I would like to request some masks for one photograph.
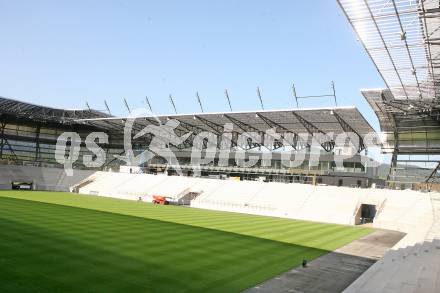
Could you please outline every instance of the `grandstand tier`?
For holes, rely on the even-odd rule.
[[[162,175],[103,172],[97,172],[87,179],[88,184],[78,189],[79,193],[113,197],[126,199],[150,201],[153,195],[163,195],[177,200],[188,193],[195,193],[199,195],[191,201],[191,207],[246,213],[349,225],[359,224],[358,219],[362,205],[375,206],[375,213],[372,220],[372,226],[377,228],[401,231],[409,234],[402,241],[408,245],[416,243],[418,239],[427,233],[434,220],[432,209],[432,197],[436,194],[407,190],[369,189],[327,186],[314,186],[309,184],[243,181],[183,177]]]

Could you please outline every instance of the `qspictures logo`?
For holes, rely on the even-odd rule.
[[[215,158],[218,158],[217,166],[228,166],[232,150],[233,150],[235,163],[238,167],[252,168],[258,164],[263,167],[271,167],[274,146],[285,148],[281,153],[281,163],[284,167],[291,168],[300,167],[307,158],[311,166],[318,166],[322,154],[320,150],[325,145],[332,145],[333,150],[346,150],[342,152],[334,152],[334,161],[337,168],[342,168],[344,160],[351,158],[358,152],[361,141],[358,134],[352,132],[332,133],[296,133],[290,132],[278,133],[276,128],[267,129],[264,133],[260,132],[239,132],[235,131],[232,123],[226,123],[223,127],[223,133],[217,133],[205,131],[195,133],[191,131],[179,136],[176,131],[181,122],[175,119],[169,119],[164,123],[151,113],[141,109],[136,109],[126,120],[124,126],[124,155],[113,155],[112,159],[116,159],[128,166],[139,166],[145,163],[149,163],[154,157],[160,157],[175,169],[177,173],[181,176],[181,169],[173,146],[178,146],[184,144],[190,146],[191,156],[191,161],[190,165],[195,175],[200,174],[201,166],[212,164]],[[73,164],[80,159],[80,152],[82,139],[77,132],[65,132],[58,136],[55,153],[55,158],[57,162],[63,165],[67,176],[73,176]],[[84,166],[92,168],[100,168],[107,162],[107,153],[100,145],[109,144],[109,135],[104,132],[92,132],[84,139],[85,146],[92,154],[84,154],[82,158]],[[362,137],[362,143],[365,148],[380,147],[381,143],[376,133],[372,132]],[[154,117],[157,123],[148,125],[133,135],[133,130],[136,120],[145,117]],[[137,156],[133,148],[133,140],[148,135],[150,139],[147,147],[143,150],[136,149]],[[361,161],[364,166],[373,166],[378,163],[363,155]],[[258,147],[260,155],[249,153],[249,149]]]

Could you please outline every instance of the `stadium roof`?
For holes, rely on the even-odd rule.
[[[203,131],[207,131],[222,135],[224,126],[228,123],[233,125],[233,133],[237,135],[246,132],[262,132],[275,127],[278,133],[308,133],[313,135],[320,134],[321,144],[326,151],[331,151],[334,146],[333,135],[345,132],[354,132],[359,136],[361,143],[360,150],[364,149],[362,142],[364,135],[375,132],[356,107],[332,107],[327,108],[293,109],[210,113],[198,113],[175,115],[168,115],[136,117],[133,128],[134,133],[151,124],[157,125],[166,123],[169,119],[177,119],[180,123],[177,130],[183,133],[192,131],[194,135]],[[130,117],[114,117],[95,110],[65,110],[40,106],[5,98],[0,98],[0,115],[5,115],[36,121],[49,121],[67,124],[86,125],[121,135],[124,131],[125,121]]]
[[[60,109],[42,106],[2,97],[0,97],[0,114],[5,115],[10,115],[19,118],[31,119],[37,121],[46,122],[51,121],[61,123],[71,123],[75,119],[95,118],[110,117],[106,114],[95,110],[89,109],[74,110]]]
[[[374,131],[370,125],[355,107],[336,107],[332,108],[295,109],[279,110],[271,110],[236,112],[203,113],[163,115],[155,116],[136,117],[136,122],[143,125],[163,123],[171,119],[175,119],[185,126],[199,128],[205,131],[217,131],[219,127],[223,128],[226,123],[231,123],[235,126],[235,130],[240,133],[253,131],[260,132],[271,128],[276,127],[279,132],[293,132],[298,133],[312,131],[327,133],[339,133],[347,131],[346,127],[350,127],[359,134],[363,135]],[[99,124],[104,128],[108,121],[123,120],[129,118],[113,117],[95,118],[77,119],[75,122]],[[348,125],[341,125],[345,122]]]
[[[420,160],[429,163],[436,163],[436,167],[427,180],[440,173],[440,164],[439,159],[431,156],[440,154],[440,51],[440,4],[438,0],[337,0],[361,42],[386,84],[387,89],[379,89],[363,90],[362,93],[372,107],[379,119],[381,130],[385,132],[382,151],[393,153],[389,179],[396,175],[397,165],[403,155],[405,162]],[[423,159],[418,159],[420,155],[429,156]]]
[[[430,100],[440,97],[439,83],[440,79],[440,14],[439,1],[429,0],[337,0],[355,31],[360,41],[368,53],[395,99]]]
[[[216,134],[222,134],[224,125],[228,123],[233,125],[233,131],[237,134],[248,132],[264,132],[269,129],[276,128],[278,133],[308,133],[312,135],[321,134],[321,145],[327,151],[333,150],[334,142],[331,134],[336,135],[343,132],[352,132],[358,135],[362,144],[359,148],[363,149],[362,139],[366,134],[375,132],[359,111],[354,107],[334,107],[332,108],[292,109],[278,110],[268,110],[235,112],[201,113],[137,117],[135,127],[139,129],[138,127],[144,127],[150,124],[163,124],[172,119],[180,121],[179,128],[182,132],[191,131],[196,134],[205,131],[212,132]],[[104,128],[108,123],[127,119],[128,118],[110,117],[109,118],[85,119],[79,119],[77,122],[99,125]],[[120,123],[121,129],[124,125]]]
[[[386,89],[367,89],[365,90],[361,90],[361,92],[377,115],[380,123],[381,131],[386,132],[392,132],[401,130],[402,128],[414,130],[424,128],[435,127],[440,131],[440,126],[438,122],[439,118],[439,113],[428,106],[430,104],[422,103],[417,101],[395,100],[390,90]]]
[[[440,127],[438,113],[422,104],[420,104],[416,101],[401,100],[401,101],[394,100],[392,93],[387,89],[370,89],[361,91],[377,115],[380,123],[381,131],[385,133],[386,138],[383,151],[392,152],[396,149],[401,153],[436,154],[440,154]],[[393,143],[398,140],[397,147]]]

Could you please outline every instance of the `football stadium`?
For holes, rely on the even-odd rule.
[[[227,90],[226,96],[230,111],[205,112],[198,95],[201,111],[178,114],[171,94],[169,99],[176,113],[168,115],[154,115],[147,96],[144,110],[133,109],[124,98],[127,115],[114,115],[106,102],[106,111],[90,108],[72,110],[40,105],[20,98],[0,97],[0,292],[210,292],[388,292],[440,293],[440,2],[431,0],[336,0],[338,7],[386,87],[359,90],[378,120],[380,129],[374,130],[372,123],[356,106],[338,105],[333,85],[334,106],[265,109],[258,89],[262,110],[233,111]],[[390,158],[390,164],[379,163],[368,155],[375,147]]]

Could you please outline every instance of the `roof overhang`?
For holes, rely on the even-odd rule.
[[[169,115],[131,117],[136,118],[136,122],[144,126],[152,123],[155,124],[159,123],[164,124],[169,120],[174,119],[185,125],[207,131],[212,131],[215,126],[219,126],[223,127],[226,124],[233,124],[237,133],[249,132],[253,131],[258,132],[264,132],[269,129],[276,128],[280,132],[285,132],[302,133],[309,132],[311,126],[316,131],[338,134],[343,132],[347,132],[347,126],[362,136],[375,131],[358,110],[355,106],[349,106],[347,107],[337,107],[315,108],[274,110],[244,111],[205,113],[177,114]],[[99,123],[104,123],[107,121],[124,121],[130,118],[130,117],[109,117],[105,118],[77,119],[76,122],[81,123],[86,123],[90,122]],[[341,122],[346,122],[346,125],[341,125]]]
[[[371,90],[361,90],[362,93],[378,117],[383,140],[383,151],[392,153],[397,146],[399,154],[407,153],[408,154],[440,154],[440,113],[435,105],[431,105],[426,103],[421,103],[418,101],[394,99],[390,90],[386,89],[373,89]]]
[[[52,122],[66,124],[74,123],[74,120],[78,119],[110,117],[109,115],[93,109],[85,109],[73,110],[48,107],[20,101],[15,99],[0,97],[0,115],[7,115],[21,119],[26,119],[38,122]]]
[[[410,100],[429,101],[440,98],[440,91],[439,87],[440,75],[440,15],[439,0],[426,0],[337,0],[357,35],[359,40],[363,45],[392,94],[396,100]]]
[[[375,112],[379,120],[382,133],[382,150],[393,154],[389,179],[397,177],[399,156],[429,156],[420,160],[434,162],[439,160],[429,158],[433,155],[440,154],[440,53],[440,4],[438,0],[337,0],[362,45],[373,62],[386,85],[387,89],[379,89],[363,90],[362,93]],[[428,181],[439,169],[440,163],[428,178]],[[403,174],[402,179],[407,179],[407,174]],[[403,159],[409,163],[411,159]]]

